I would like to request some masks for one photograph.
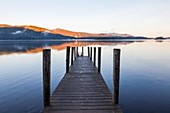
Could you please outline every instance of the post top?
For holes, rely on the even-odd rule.
[[[114,51],[121,51],[121,49],[117,48],[115,48]]]
[[[51,49],[43,49],[43,51],[51,51]]]

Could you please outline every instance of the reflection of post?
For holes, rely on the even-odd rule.
[[[94,65],[96,65],[96,47],[94,47]]]
[[[98,47],[98,71],[100,74],[101,68],[101,47]]]
[[[92,60],[92,46],[90,49],[90,60]]]
[[[88,46],[88,57],[90,57],[90,48]]]
[[[70,47],[67,46],[66,51],[66,73],[70,72],[69,71],[69,67],[70,57]]]
[[[72,46],[71,57],[71,65],[73,65],[73,58],[74,48]]]
[[[113,63],[114,67],[114,72],[113,76],[114,80],[114,84],[113,88],[114,86],[113,93],[113,100],[114,104],[118,104],[119,102],[119,82],[120,74],[119,76],[120,72],[120,49],[114,49],[114,65]]]
[[[51,59],[51,50],[50,49],[46,49],[44,50],[43,51],[43,94],[44,102],[44,106],[49,106],[50,104],[50,71],[51,65],[50,67]]]
[[[84,56],[84,48],[82,46],[82,55],[80,56]]]

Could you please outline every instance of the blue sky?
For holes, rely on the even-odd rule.
[[[103,32],[107,32],[128,33],[137,36],[146,36],[150,37],[161,36],[170,36],[170,0],[111,0],[0,0],[0,12],[1,16],[0,19],[0,23],[3,23],[15,25],[36,25],[41,27],[45,27],[51,29],[58,28],[62,28],[75,31],[81,31],[95,33]]]

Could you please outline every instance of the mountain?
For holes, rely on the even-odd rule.
[[[99,34],[95,33],[91,33],[81,32],[77,32],[61,29],[60,28],[56,29],[50,30],[51,33],[64,35],[65,36],[69,36],[78,38],[93,37],[112,37],[116,36],[125,37],[132,37],[132,35],[126,34],[111,33],[97,33]]]
[[[112,37],[116,36],[125,37],[132,37],[132,35],[128,34],[111,33],[93,33],[79,32],[71,31],[63,29],[57,28],[58,29],[53,29],[51,30],[46,28],[34,26],[32,25],[23,25],[17,26],[19,25],[13,26],[5,24],[0,24],[0,27],[4,27],[19,28],[23,28],[35,31],[36,32],[48,32],[52,34],[58,34],[62,35],[67,36],[78,38],[93,37]]]
[[[0,39],[4,39],[5,37],[12,38],[10,37],[17,39],[23,39],[23,37],[27,38],[28,39],[71,39],[75,38],[82,39],[148,39],[145,37],[136,37],[129,34],[110,33],[93,33],[79,32],[71,31],[63,29],[58,28],[56,29],[49,29],[41,27],[39,27],[31,25],[18,25],[14,26],[6,24],[0,24]]]
[[[0,27],[0,40],[31,40],[29,39],[34,40],[55,39],[69,39],[74,37],[72,37],[65,36],[58,34],[53,34],[48,31],[44,28],[40,28],[35,26],[12,26],[4,24],[1,24]]]
[[[79,32],[75,32],[71,31],[58,28],[56,29],[50,30],[51,33],[56,34],[60,34],[66,36],[68,36],[77,37],[75,38],[80,37],[80,33]]]
[[[0,27],[13,27],[11,25],[5,24],[0,24]]]
[[[38,32],[43,32],[50,31],[48,29],[44,28],[31,25],[25,25],[21,26],[17,26],[20,27],[31,30]]]

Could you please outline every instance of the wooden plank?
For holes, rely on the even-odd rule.
[[[99,73],[97,68],[91,60],[87,57],[83,56],[84,57],[77,57],[73,64],[69,69],[69,73],[66,73],[65,75],[53,93],[50,100],[51,104],[51,106],[45,107],[43,111],[43,113],[122,113],[119,106],[113,104],[112,98],[112,94],[110,92],[101,74]]]
[[[52,110],[48,110],[49,113],[115,113],[111,110],[57,110],[59,112],[56,112],[56,110]],[[117,113],[118,113],[118,112],[117,111]]]

